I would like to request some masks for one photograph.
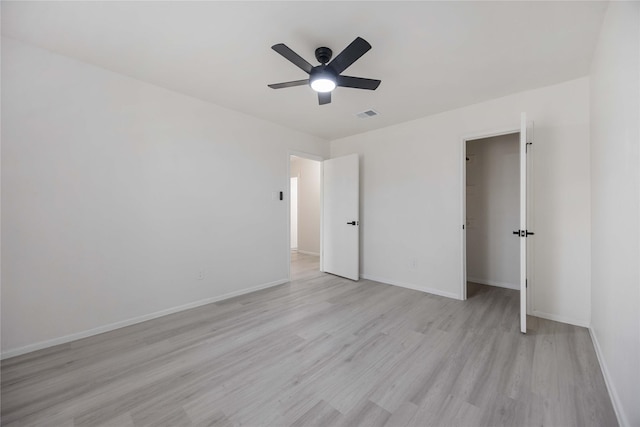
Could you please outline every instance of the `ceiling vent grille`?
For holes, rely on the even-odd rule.
[[[380,114],[376,111],[372,109],[370,109],[356,114],[356,116],[362,119],[365,119],[379,115]]]

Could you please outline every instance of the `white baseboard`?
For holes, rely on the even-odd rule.
[[[167,315],[231,298],[264,289],[282,284],[289,281],[286,279],[282,279],[238,291],[231,292],[220,296],[208,298],[144,315],[109,324],[88,330],[83,331],[48,340],[35,343],[25,346],[5,351],[0,354],[0,360],[2,360],[65,343],[100,334]]]
[[[459,295],[435,289],[412,284],[405,283],[392,280],[369,275],[365,274],[361,274],[360,277],[364,279],[405,288],[420,291],[427,293],[450,298],[457,299],[461,299]]]
[[[611,399],[618,422],[621,427],[629,427],[630,425],[624,412],[617,392],[613,385],[611,377],[603,356],[599,342],[592,328],[588,327],[589,331],[595,350],[597,357],[605,382],[608,391]]]
[[[589,328],[589,322],[568,317],[549,313],[544,312],[534,309],[531,314],[531,315],[545,319],[550,320],[582,327]]]
[[[483,279],[472,277],[467,277],[467,281],[476,283],[486,285],[494,286],[504,288],[516,290],[520,289],[519,285],[510,283],[491,280]]]
[[[320,254],[316,252],[313,252],[301,250],[297,250],[298,253],[303,254],[315,256],[319,256]]]

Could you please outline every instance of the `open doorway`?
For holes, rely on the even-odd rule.
[[[320,269],[321,233],[321,161],[290,154],[290,247],[291,253],[290,278],[294,280],[318,273]]]
[[[520,133],[515,132],[495,136],[465,141],[466,181],[466,275],[467,297],[472,298],[480,293],[489,292],[492,286],[520,291],[520,246],[519,235],[513,235],[514,230],[519,230],[520,212]],[[514,299],[520,296],[514,294]]]
[[[462,262],[461,299],[466,300],[468,296],[468,278],[472,278],[478,286],[482,286],[484,290],[511,287],[513,279],[514,265],[518,265],[519,284],[518,291],[509,289],[499,289],[506,293],[518,296],[519,301],[520,333],[527,333],[527,314],[531,302],[529,273],[532,252],[529,247],[529,237],[535,234],[532,230],[530,183],[533,139],[534,123],[527,120],[527,114],[523,111],[520,115],[520,124],[519,128],[462,138],[462,233]],[[515,193],[515,183],[517,183],[519,203],[517,211],[513,208],[512,202],[508,202],[508,212],[516,212],[519,217],[518,227],[512,227],[513,213],[506,217],[498,218],[491,216],[491,212],[502,207],[507,202],[497,199],[486,199],[482,202],[473,199],[481,199],[486,192],[502,198],[504,191]],[[493,140],[508,146],[500,155],[487,159],[483,151],[474,152],[475,147],[489,152],[494,149],[486,145]],[[470,259],[475,256],[486,270],[469,269]],[[507,242],[507,236],[518,241],[518,250],[509,251],[509,247],[513,248],[511,242],[504,245],[499,242]],[[514,262],[513,256],[509,256],[508,261],[504,261],[504,253],[517,255],[519,262]],[[475,243],[467,241],[470,233],[478,238]],[[510,190],[499,189],[505,185],[510,185]],[[511,141],[518,141],[518,151]],[[479,208],[469,207],[470,203],[479,205]],[[498,264],[492,263],[489,258],[498,260]],[[480,246],[480,251],[474,251],[474,246]],[[479,170],[467,170],[472,167]],[[481,280],[487,284],[478,284]],[[496,291],[487,293],[492,295]]]

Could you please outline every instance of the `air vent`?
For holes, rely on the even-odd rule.
[[[370,109],[356,114],[356,116],[362,119],[364,119],[372,117],[379,115],[380,114],[376,111],[372,109]]]

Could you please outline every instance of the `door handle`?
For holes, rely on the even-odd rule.
[[[347,225],[352,225],[354,226],[358,224],[357,221],[350,221],[352,222],[347,222]]]

